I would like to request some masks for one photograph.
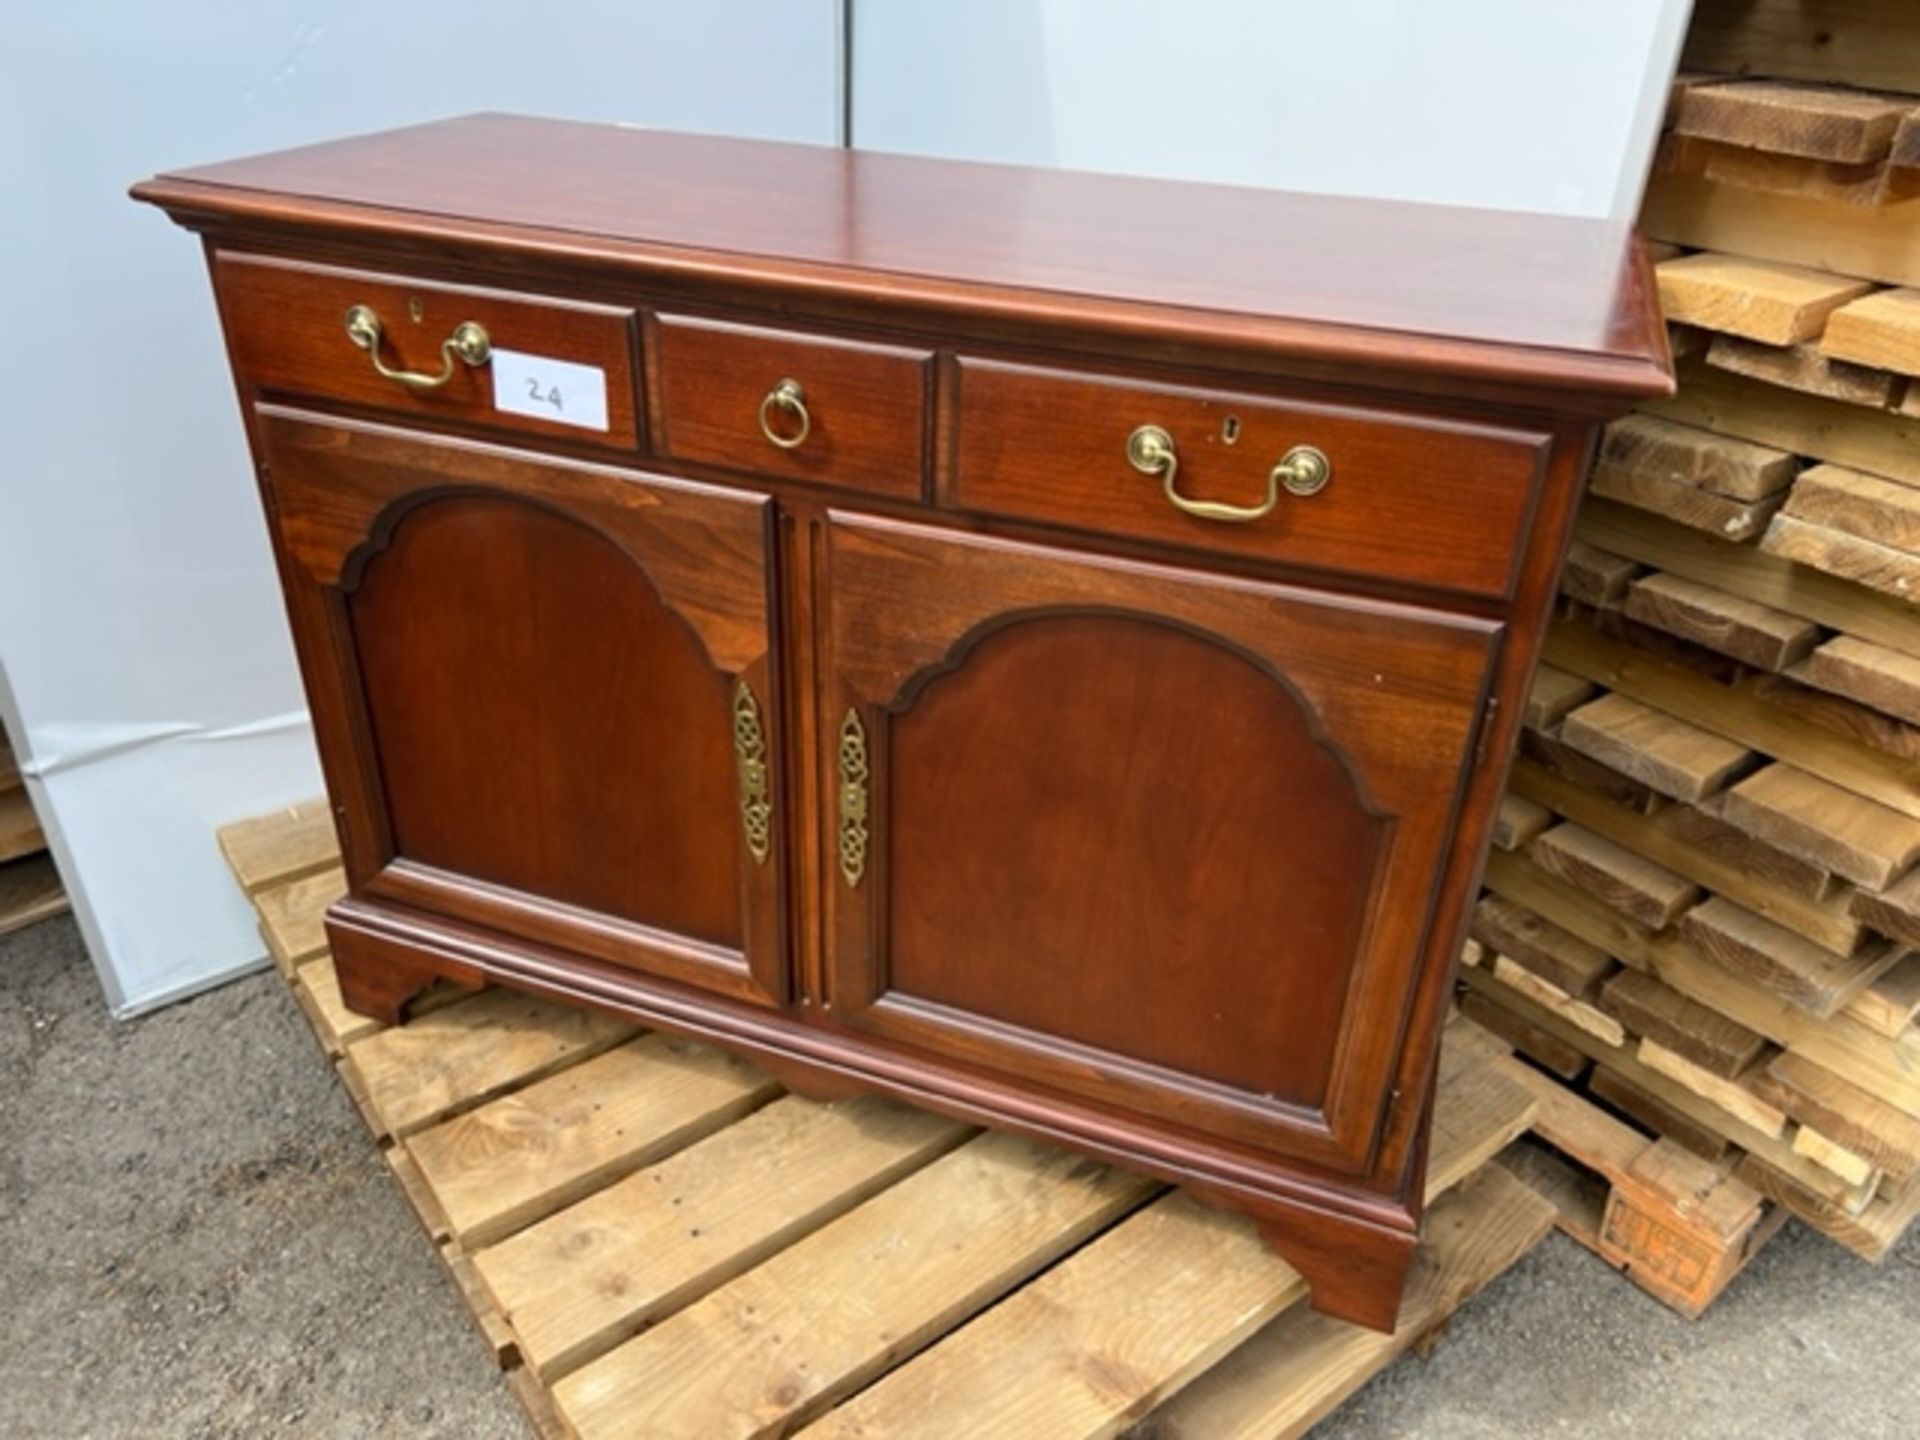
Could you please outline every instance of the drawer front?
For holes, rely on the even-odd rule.
[[[952,501],[963,509],[1332,571],[1494,597],[1509,594],[1550,442],[1548,435],[1404,414],[1157,385],[966,358],[960,362],[960,411]],[[1159,426],[1177,464],[1173,482],[1180,498],[1247,512],[1272,507],[1250,518],[1226,519],[1190,514],[1168,496],[1164,462],[1130,460],[1129,439],[1142,426]],[[1295,447],[1313,447],[1330,467],[1318,491],[1297,495],[1269,475]]]
[[[910,499],[921,496],[932,357],[927,351],[663,315],[657,323],[654,359],[660,390],[660,449],[671,458]]]
[[[215,261],[215,280],[234,364],[244,382],[271,391],[337,400],[486,427],[637,449],[638,433],[632,310],[246,256],[223,254]],[[486,355],[473,365],[442,348],[466,324],[485,331]],[[349,335],[348,314],[361,306],[376,319],[380,332],[371,352]],[[375,359],[387,369],[446,379],[430,386],[393,379],[376,369]]]

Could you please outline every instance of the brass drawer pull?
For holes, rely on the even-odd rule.
[[[797,380],[785,377],[762,400],[758,413],[760,428],[769,442],[784,450],[794,450],[805,442],[811,432],[811,419],[803,388]],[[774,426],[774,412],[783,412],[797,419],[797,428],[785,434]]]
[[[1246,523],[1261,519],[1276,508],[1282,486],[1289,494],[1304,497],[1319,493],[1331,478],[1331,465],[1324,453],[1311,446],[1295,446],[1268,472],[1266,497],[1259,505],[1249,507],[1192,499],[1179,493],[1177,486],[1178,461],[1173,439],[1166,429],[1149,423],[1134,429],[1126,444],[1128,462],[1143,473],[1162,476],[1165,495],[1177,509],[1199,518],[1228,523]]]
[[[868,822],[869,797],[868,792],[869,768],[866,733],[857,711],[849,707],[839,727],[836,761],[838,796],[837,846],[839,865],[846,884],[851,888],[858,888],[864,873],[870,832]]]
[[[758,700],[744,679],[737,683],[733,701],[733,736],[737,762],[738,802],[746,846],[755,864],[763,864],[768,859],[771,838],[772,802],[764,732]]]
[[[346,313],[345,326],[348,337],[357,346],[367,351],[374,369],[382,376],[416,390],[430,390],[444,385],[454,376],[456,359],[471,368],[486,364],[491,354],[490,339],[485,329],[476,322],[461,322],[441,345],[442,366],[437,374],[392,368],[383,361],[379,352],[384,336],[383,325],[375,311],[367,305],[355,305]]]

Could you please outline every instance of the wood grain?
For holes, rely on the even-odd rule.
[[[1913,483],[1920,483],[1920,421],[1889,411],[1878,411],[1814,395],[1797,393],[1693,362],[1681,366],[1683,385],[1673,396],[1644,403],[1653,414],[1811,457]]]
[[[1593,494],[1657,514],[1685,526],[1738,542],[1758,536],[1784,500],[1784,495],[1753,501],[1736,501],[1689,484],[1603,464],[1595,468],[1591,484]]]
[[[288,807],[286,811],[242,821],[223,827],[217,840],[228,865],[249,895],[338,866],[340,855],[331,809],[325,800],[315,800]]]
[[[737,1057],[675,1037],[648,1034],[411,1136],[408,1149],[447,1216],[451,1235],[469,1249],[491,1243],[740,1117],[779,1094],[776,1083]]]
[[[633,363],[633,312],[625,307],[587,304],[484,287],[448,285],[409,275],[349,270],[257,256],[222,254],[214,262],[214,281],[233,358],[262,388],[289,395],[348,401],[420,419],[453,420],[481,427],[632,450],[638,442],[638,401]],[[480,323],[494,347],[591,367],[603,373],[607,427],[602,430],[500,409],[492,367],[448,362],[449,379],[432,389],[409,386],[376,373],[370,355],[347,336],[343,317],[357,304],[374,309],[382,324],[381,358],[389,367],[433,374],[443,369],[442,345],[462,323]]]
[[[1801,463],[1791,452],[1637,412],[1615,421],[1604,430],[1600,458],[1607,465],[1653,479],[1682,484],[1737,500],[1758,501],[1778,493],[1791,483]]]
[[[1626,230],[1596,221],[960,162],[483,114],[168,174],[134,191],[192,221],[263,224],[291,210],[308,225],[430,233],[442,245],[488,241],[619,262],[664,284],[691,270],[742,297],[773,283],[790,292],[886,293],[894,304],[1005,318],[1044,307],[1088,327],[1121,326],[1124,334],[1221,340],[1231,330],[1272,353],[1379,366],[1397,352],[1402,367],[1642,391],[1662,389],[1656,338]],[[1466,267],[1460,282],[1436,287],[1428,277],[1439,262]],[[1287,237],[1288,265],[1258,263],[1275,235]]]
[[[1583,507],[1580,531],[1594,540],[1637,560],[1866,639],[1908,655],[1920,656],[1920,630],[1913,625],[1911,609],[1904,603],[1750,548],[1735,546],[1608,502],[1593,500]]]
[[[513,1325],[529,1364],[548,1383],[578,1368],[862,1203],[969,1138],[967,1126],[873,1098],[823,1105],[789,1096],[477,1254],[474,1261],[480,1278]]]
[[[1756,1093],[1794,1118],[1860,1155],[1898,1179],[1920,1170],[1920,1121],[1800,1055],[1778,1054],[1749,1081]]]
[[[1783,347],[1772,346],[1729,335],[1714,335],[1705,353],[1708,365],[1776,386],[1847,403],[1878,409],[1891,407],[1904,382],[1888,372],[1851,364],[1826,355],[1815,342]]]
[[[1519,856],[1490,855],[1486,875],[1491,889],[1523,904],[1638,969],[1650,972],[1688,997],[1854,1081],[1911,1114],[1920,1115],[1920,1087],[1912,1050],[1841,1014],[1826,1020],[1816,1019],[1778,995],[1717,963],[1675,934],[1656,935]]]
[[[1763,669],[1780,671],[1811,653],[1823,633],[1815,623],[1678,575],[1658,573],[1638,578],[1630,585],[1623,612],[1632,619]]]
[[[1289,1309],[1148,1418],[1137,1432],[1141,1440],[1220,1440],[1240,1436],[1284,1440],[1301,1435],[1424,1335],[1439,1319],[1508,1268],[1553,1227],[1554,1207],[1496,1165],[1479,1172],[1455,1193],[1439,1200],[1429,1214],[1399,1325],[1391,1337],[1347,1327],[1300,1308]]]
[[[1819,1019],[1829,1018],[1900,958],[1900,948],[1884,943],[1868,945],[1853,955],[1836,954],[1770,922],[1717,895],[1690,910],[1680,923],[1680,934],[1703,954]]]
[[[1698,253],[1663,262],[1656,269],[1663,312],[1668,319],[1775,344],[1789,344],[1819,336],[1832,312],[1873,288],[1866,282],[1841,278],[1822,270],[1714,253]]]
[[[1683,65],[1709,71],[1750,73],[1912,92],[1920,91],[1920,39],[1912,32],[1910,11],[1903,0],[1833,0],[1813,6],[1801,0],[1698,0],[1683,53]]]
[[[1578,885],[1643,925],[1658,929],[1674,921],[1699,898],[1700,890],[1685,878],[1578,825],[1562,824],[1540,836],[1529,848],[1529,856],[1551,874]]]
[[[1920,289],[1889,289],[1856,299],[1831,313],[1820,339],[1821,351],[1835,359],[1912,376],[1920,374]]]
[[[1920,489],[1835,465],[1820,465],[1807,469],[1798,479],[1784,509],[1786,516],[1900,550],[1920,554]]]
[[[1860,205],[1847,200],[1787,194],[1718,183],[1697,175],[1658,171],[1649,178],[1639,219],[1649,236],[1696,249],[1742,253],[1759,258],[1894,284],[1920,284],[1920,254],[1910,242],[1920,211],[1920,198],[1879,206]]]
[[[1561,577],[1561,594],[1597,608],[1610,608],[1618,605],[1626,593],[1631,581],[1641,570],[1633,561],[1576,540],[1569,548]]]
[[[657,445],[666,454],[681,460],[912,499],[921,496],[933,354],[928,350],[663,314],[653,323],[651,354],[661,398]],[[804,439],[790,450],[773,443],[761,430],[761,410],[767,396],[788,378],[800,385],[809,420]],[[767,413],[784,438],[801,436],[796,418],[776,409]]]
[[[404,1136],[519,1085],[612,1048],[633,1033],[630,1024],[585,1010],[557,1012],[547,1001],[506,990],[490,990],[397,1027],[382,1030],[353,1044],[350,1051],[370,1102],[386,1134]]]
[[[1597,687],[1590,681],[1543,661],[1537,668],[1529,688],[1524,721],[1530,729],[1546,731],[1557,726],[1571,710],[1585,703],[1597,693]]]
[[[1788,765],[1778,764],[1763,768],[1734,786],[1726,795],[1721,811],[1725,818],[1778,847],[1830,869],[1871,890],[1882,890],[1920,858],[1920,821],[1828,783]]]
[[[1476,904],[1471,924],[1471,936],[1488,948],[1541,976],[1572,996],[1588,998],[1597,992],[1601,981],[1616,968],[1614,960],[1604,952],[1501,896],[1487,895]]]
[[[337,866],[290,882],[262,889],[254,897],[263,937],[273,958],[283,974],[288,975],[325,952],[327,943],[323,924],[325,907],[346,892],[344,872]]]
[[[1862,941],[1862,926],[1849,907],[1848,895],[1832,892],[1827,871],[1750,836],[1716,816],[1684,806],[1671,806],[1650,817],[1560,775],[1549,774],[1525,756],[1515,761],[1511,782],[1516,789],[1606,840],[1703,887],[1737,899],[1772,920],[1827,947],[1849,953]]]
[[[1744,747],[1622,695],[1610,693],[1569,713],[1560,729],[1562,742],[1676,799],[1694,803],[1717,791],[1754,762],[1753,754]]]
[[[1708,138],[1745,147],[1836,162],[1859,163],[1885,159],[1901,120],[1916,107],[1914,99],[1866,94],[1829,87],[1760,81],[1690,87],[1680,98],[1673,124],[1677,133]]]
[[[1185,547],[1269,558],[1312,569],[1388,576],[1483,596],[1508,593],[1516,575],[1517,541],[1542,472],[1546,435],[1385,409],[1365,410],[1267,396],[1158,385],[961,357],[953,499],[963,509],[1168,542]],[[1175,443],[1180,491],[1194,498],[1250,507],[1265,498],[1269,471],[1295,446],[1309,444],[1322,451],[1332,468],[1325,489],[1305,498],[1282,491],[1273,513],[1247,524],[1224,524],[1182,513],[1167,499],[1162,478],[1140,473],[1127,460],[1128,437],[1137,426],[1152,423],[1168,431]],[[1447,523],[1469,507],[1477,518],[1470,528]],[[1414,467],[1422,478],[1416,487],[1403,482]]]
[[[1724,686],[1692,669],[1600,635],[1576,624],[1562,623],[1549,636],[1546,651],[1549,661],[1679,718],[1798,767],[1909,816],[1920,817],[1920,766],[1846,737],[1773,706],[1749,692]]]
[[[944,1157],[647,1331],[558,1381],[555,1398],[582,1440],[635,1434],[705,1440],[786,1434],[1014,1287],[1145,1199],[1155,1187],[1141,1178],[1005,1135],[987,1135]],[[1283,1262],[1260,1254],[1251,1228],[1244,1228],[1243,1266],[1206,1272],[1214,1285],[1239,1270],[1285,1271]],[[1236,1223],[1184,1202],[1191,1223],[1215,1233]]]
[[[1920,554],[1865,540],[1848,533],[1781,514],[1774,516],[1760,542],[1765,551],[1911,603],[1920,603]]]
[[[1646,972],[1624,969],[1609,978],[1601,993],[1600,1005],[1636,1035],[1647,1038],[1717,1076],[1730,1080],[1749,1071],[1768,1045],[1763,1036],[1690,999]]]
[[[1791,678],[1864,704],[1913,725],[1920,725],[1920,659],[1856,637],[1839,635],[1813,650],[1805,659],[1787,671]]]

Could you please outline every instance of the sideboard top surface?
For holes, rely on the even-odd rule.
[[[1671,389],[1666,343],[1642,250],[1629,227],[1605,221],[956,161],[491,114],[479,114],[161,175],[134,190],[189,224],[387,234],[535,251],[554,259],[647,266],[724,281],[808,283],[838,294],[1005,312],[1011,318],[1089,326],[1164,341],[1229,341],[1342,365],[1373,365],[1627,399]]]

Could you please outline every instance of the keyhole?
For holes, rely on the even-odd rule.
[[[1223,419],[1220,432],[1223,443],[1230,445],[1236,443],[1240,433],[1240,422],[1237,416],[1229,415]]]
[[[418,324],[422,322],[424,314],[423,303],[419,297],[415,296],[409,298],[408,307],[408,313],[413,323]]]

